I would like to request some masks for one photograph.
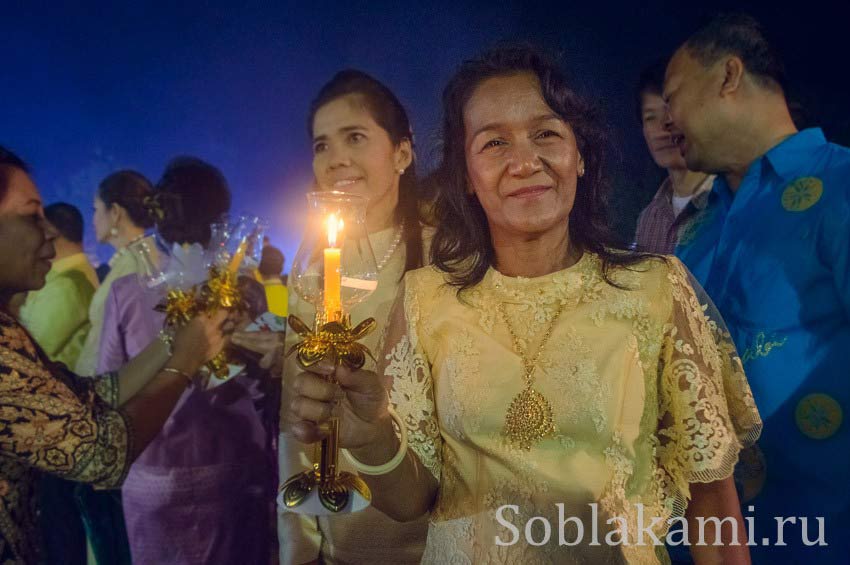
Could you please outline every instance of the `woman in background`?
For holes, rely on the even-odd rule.
[[[110,270],[93,295],[89,308],[90,327],[75,367],[75,373],[86,376],[96,375],[98,351],[103,323],[104,305],[113,282],[121,277],[139,272],[142,264],[133,245],[145,239],[145,230],[154,225],[145,203],[152,193],[152,185],[142,174],[131,170],[122,170],[108,176],[100,184],[94,200],[94,211],[93,222],[97,241],[111,246],[116,250],[108,262]],[[89,485],[78,485],[75,489],[90,547],[99,565],[113,564],[120,565],[131,563],[119,491],[94,490]],[[152,238],[147,238],[148,243],[152,245]]]
[[[153,222],[145,203],[153,189],[149,181],[140,173],[129,170],[122,170],[110,175],[101,182],[94,200],[94,211],[93,222],[98,243],[105,243],[114,248],[115,252],[109,261],[110,270],[94,294],[90,307],[89,316],[91,327],[76,365],[76,373],[82,375],[95,375],[103,318],[104,305],[112,283],[118,278],[139,272],[140,265],[138,256],[133,252],[132,244],[144,238],[145,230],[152,226]],[[152,239],[148,239],[152,246]]]
[[[319,189],[356,193],[369,198],[366,222],[371,245],[378,263],[378,289],[351,312],[352,319],[376,318],[379,327],[361,341],[374,353],[403,273],[423,265],[430,230],[423,230],[420,218],[420,195],[416,177],[412,129],[406,112],[396,96],[382,83],[361,71],[347,70],[336,74],[319,92],[309,108],[308,131],[313,147],[313,171]],[[364,563],[418,564],[426,541],[427,517],[405,525],[392,520],[373,507],[360,512],[318,518],[279,511],[280,562],[287,565],[320,560],[329,564]],[[280,443],[280,482],[310,466],[313,451],[283,432]],[[291,291],[289,312],[312,325],[316,309]],[[293,355],[284,361],[284,382],[301,372]],[[301,338],[294,332],[287,334],[287,350]],[[286,411],[288,402],[285,397],[281,408]],[[342,459],[341,468],[351,471]],[[374,368],[372,360],[367,360],[367,367]]]
[[[274,515],[276,475],[277,406],[279,402],[279,380],[266,378],[268,372],[249,361],[247,373],[209,390],[198,379],[186,390],[162,430],[131,468],[122,490],[125,516],[133,561],[137,563],[177,564],[214,563],[267,563],[275,556]],[[225,178],[217,168],[196,158],[183,157],[171,160],[156,187],[152,208],[160,238],[170,246],[204,248],[210,243],[211,226],[230,210],[231,194]],[[119,366],[158,337],[165,315],[152,310],[161,296],[144,290],[137,276],[130,275],[116,280],[106,302],[98,366],[103,372]],[[249,304],[248,319],[253,319],[267,310],[263,288],[258,282],[241,277],[240,284]]]

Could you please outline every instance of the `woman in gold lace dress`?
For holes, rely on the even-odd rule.
[[[443,154],[431,267],[408,273],[391,319],[378,374],[336,370],[340,390],[309,373],[300,373],[292,385],[301,394],[292,400],[288,414],[295,434],[307,442],[322,436],[322,424],[331,414],[342,417],[343,442],[369,475],[362,475],[373,491],[373,505],[399,521],[432,512],[424,563],[655,563],[669,561],[664,545],[670,524],[686,523],[690,541],[698,542],[699,518],[710,519],[702,529],[708,545],[690,547],[696,562],[747,563],[746,535],[731,474],[741,448],[757,439],[762,425],[734,347],[681,264],[673,258],[640,256],[616,249],[607,227],[602,130],[592,109],[574,93],[557,67],[529,48],[500,48],[464,64],[444,91]],[[396,436],[384,384],[391,380],[390,399],[406,432]]]

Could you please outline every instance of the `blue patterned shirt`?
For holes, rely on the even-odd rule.
[[[850,149],[826,142],[821,129],[807,129],[784,140],[750,165],[736,193],[721,176],[715,182],[707,206],[682,235],[676,253],[705,288],[724,317],[738,349],[765,425],[758,454],[741,458],[750,468],[739,469],[743,486],[746,518],[748,505],[755,505],[756,541],[761,543],[762,537],[776,537],[775,516],[807,516],[810,540],[817,538],[816,516],[824,516],[827,548],[803,546],[800,523],[785,526],[785,542],[790,547],[752,548],[754,556],[813,556],[826,563],[847,558],[837,548],[848,545],[846,530],[850,527],[850,422],[843,422],[843,412],[850,410]]]

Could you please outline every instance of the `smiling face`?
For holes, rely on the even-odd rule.
[[[730,142],[726,137],[732,131],[719,93],[723,82],[723,70],[716,64],[706,68],[684,48],[679,48],[668,65],[665,78],[663,97],[669,109],[667,127],[679,149],[689,170],[711,173],[721,172],[726,168],[721,156],[724,146]]]
[[[0,292],[6,294],[37,289],[44,285],[45,277],[51,266],[50,262],[55,255],[53,242],[57,234],[48,224],[44,216],[42,204],[38,190],[27,173],[15,168],[10,168],[6,193],[0,205]]]
[[[480,83],[464,107],[465,153],[469,186],[484,209],[494,241],[506,242],[524,240],[555,230],[564,231],[575,199],[578,172],[584,167],[575,136],[570,126],[551,109],[544,100],[537,77],[529,72],[491,78]]]
[[[313,123],[313,171],[320,188],[324,190],[335,190],[359,194],[367,197],[370,214],[381,217],[392,214],[398,201],[400,171],[410,165],[412,158],[410,142],[404,139],[397,147],[392,141],[387,131],[377,124],[360,95],[350,94],[333,100],[322,106],[316,111]]]
[[[665,125],[667,118],[667,107],[661,95],[650,92],[644,92],[641,96],[641,114],[643,135],[653,160],[659,167],[667,169],[685,169],[686,165],[677,145],[674,141],[670,131],[666,129]]]

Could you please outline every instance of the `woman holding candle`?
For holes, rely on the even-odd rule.
[[[319,189],[356,193],[368,198],[367,225],[371,245],[378,263],[378,286],[374,293],[349,313],[356,322],[374,316],[380,327],[361,341],[374,352],[399,284],[405,272],[422,266],[430,230],[423,229],[420,217],[421,202],[416,178],[411,125],[403,106],[388,88],[364,72],[348,70],[339,73],[323,86],[311,105],[307,128],[313,147],[313,169]],[[281,564],[298,564],[321,559],[326,563],[418,563],[423,550],[427,525],[426,518],[407,524],[399,524],[371,507],[364,512],[317,518],[279,511],[278,517]],[[280,442],[280,482],[306,469],[312,459],[312,448],[307,448],[284,432]],[[315,314],[314,307],[290,293],[289,313],[311,322]],[[284,380],[291,379],[301,371],[292,355],[284,361]],[[287,349],[300,339],[294,331],[287,334]],[[324,256],[333,266],[333,248]],[[288,401],[284,398],[283,409],[287,409]],[[342,470],[350,470],[343,461]]]
[[[264,378],[265,370],[251,363],[247,373],[208,391],[198,379],[186,390],[161,433],[132,466],[122,490],[127,530],[134,563],[267,563],[274,556],[274,496],[276,484],[275,459],[279,381]],[[149,204],[161,239],[171,247],[199,255],[211,239],[210,225],[230,210],[231,195],[226,181],[218,169],[198,159],[185,157],[173,160],[167,167]],[[145,291],[136,275],[117,279],[107,300],[98,366],[102,372],[123,364],[124,360],[157,339],[165,316],[152,310],[161,296]],[[240,277],[240,287],[250,304],[250,311],[242,326],[266,310],[263,286],[247,277]],[[229,264],[236,271],[246,251],[244,244],[238,248]]]
[[[432,249],[433,266],[408,273],[389,324],[378,373],[335,369],[336,386],[309,371],[299,373],[286,385],[297,391],[283,413],[295,437],[312,443],[323,436],[329,415],[340,415],[342,447],[348,447],[372,492],[374,506],[397,520],[417,520],[430,512],[431,521],[423,563],[656,563],[668,560],[662,542],[673,519],[687,520],[694,544],[700,518],[732,521],[743,545],[746,535],[731,474],[741,448],[757,439],[762,424],[731,340],[704,295],[695,290],[684,267],[673,258],[643,256],[617,249],[607,226],[603,130],[591,108],[575,94],[556,65],[529,48],[500,48],[464,64],[444,91],[443,154],[435,213],[438,223]],[[721,543],[691,547],[696,562],[748,563],[747,546],[733,544],[729,527],[717,532],[709,525],[705,538]],[[392,379],[392,401],[403,425],[402,439],[394,431],[384,386]],[[313,371],[328,374],[335,368],[322,365]]]

